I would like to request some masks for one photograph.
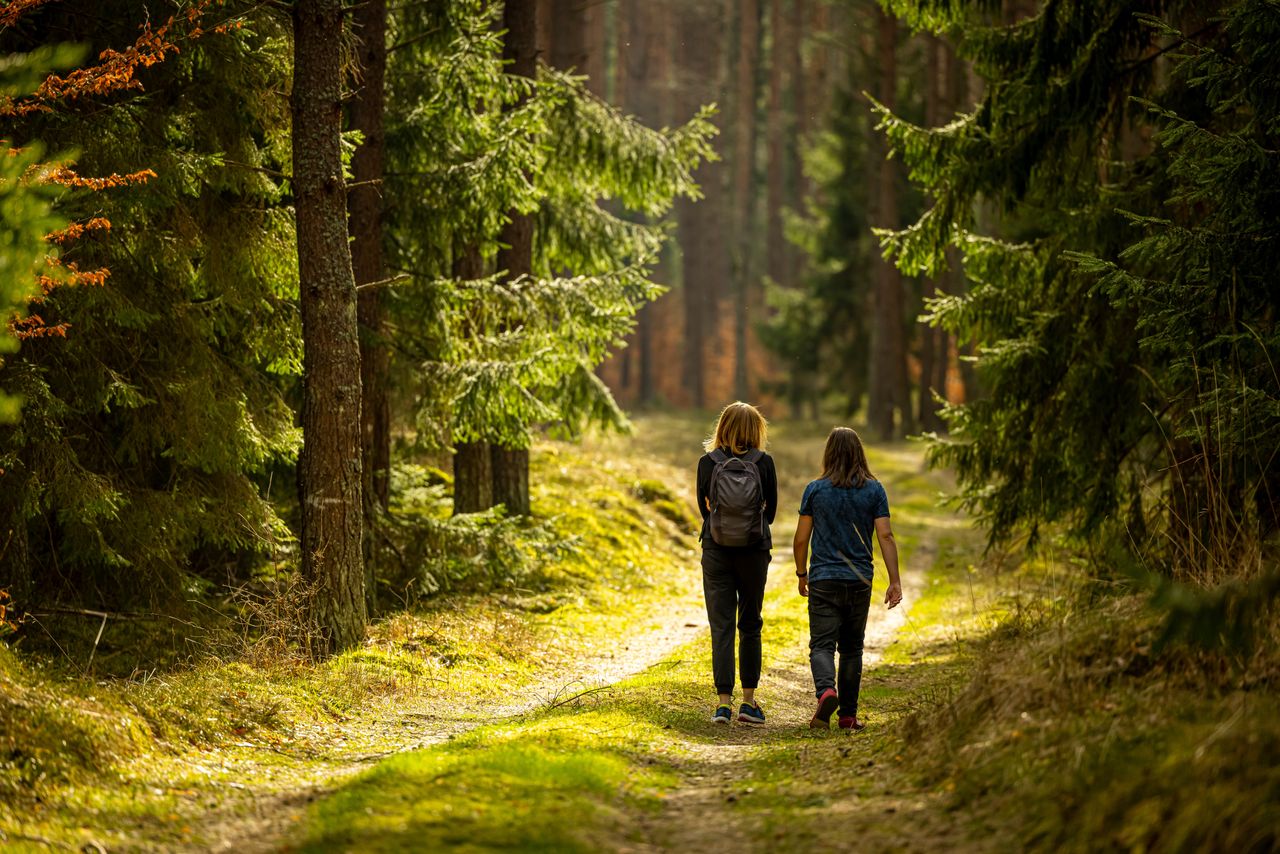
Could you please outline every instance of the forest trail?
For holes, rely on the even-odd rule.
[[[662,627],[632,639],[611,658],[598,650],[577,669],[540,682],[544,692],[527,704],[503,707],[501,719],[463,739],[461,727],[436,749],[400,754],[344,784],[313,806],[288,843],[309,850],[422,850],[459,844],[470,849],[511,848],[654,851],[727,846],[740,850],[799,850],[814,841],[840,849],[842,839],[807,827],[823,811],[840,810],[846,830],[850,821],[875,822],[903,811],[929,814],[920,827],[937,828],[942,810],[924,793],[898,793],[899,776],[882,754],[890,729],[911,700],[914,686],[895,673],[882,676],[881,666],[894,643],[919,639],[911,608],[929,593],[931,571],[977,555],[977,545],[968,521],[938,506],[937,493],[948,486],[943,476],[925,471],[918,447],[898,446],[873,450],[872,465],[887,487],[903,557],[904,604],[893,611],[883,607],[884,569],[879,569],[864,653],[863,733],[810,731],[813,697],[808,661],[806,603],[796,593],[789,546],[794,526],[794,504],[817,463],[823,437],[812,428],[782,426],[776,447],[782,508],[774,529],[775,551],[765,603],[765,668],[757,695],[769,718],[766,726],[712,724],[706,622],[694,569],[688,590],[674,602]],[[791,773],[780,779],[770,770],[805,762],[816,751],[839,758],[840,767],[857,769],[864,792],[857,819],[815,792],[799,799],[809,812],[790,814],[775,799],[793,799]],[[640,781],[655,767],[660,780],[644,808],[615,804],[604,811],[607,818],[591,819],[601,809],[584,789],[615,784],[620,791],[646,788]],[[681,446],[665,433],[688,429],[688,422],[647,420],[638,452],[659,455]],[[621,755],[633,763],[614,784],[574,782],[575,762],[602,763]],[[504,774],[492,785],[451,781],[458,765],[478,775]],[[510,803],[489,804],[490,788],[507,790]],[[535,768],[520,770],[532,751]]]
[[[660,813],[646,820],[646,829],[655,850],[683,851],[727,846],[734,850],[757,850],[760,829],[741,819],[731,808],[742,795],[735,784],[751,778],[750,764],[755,748],[773,738],[769,728],[781,725],[790,729],[806,721],[813,708],[813,693],[807,646],[793,644],[766,662],[758,694],[770,722],[764,726],[734,723],[717,743],[688,740],[681,745],[687,757],[682,772],[686,782],[665,799]],[[904,601],[894,610],[886,610],[881,597],[874,598],[865,636],[863,671],[872,672],[908,621],[912,600],[923,589],[925,574],[919,563],[934,543],[916,549],[917,561],[903,566]],[[768,596],[774,600],[776,610],[779,597],[796,598],[793,563],[789,554],[776,554],[771,564]],[[835,729],[826,735],[833,738],[857,737]],[[748,786],[746,796],[755,793]]]

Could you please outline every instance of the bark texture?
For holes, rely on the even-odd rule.
[[[454,514],[482,511],[494,506],[493,493],[493,469],[490,445],[483,442],[457,443],[454,455]]]
[[[910,418],[909,408],[905,406],[908,386],[907,382],[902,284],[900,273],[892,263],[881,260],[876,264],[873,297],[868,390],[868,423],[881,440],[896,438],[906,432]],[[894,17],[877,8],[878,98],[890,110],[896,109],[897,22]],[[889,159],[886,143],[878,138],[874,149],[876,153],[876,200],[873,222],[882,227],[897,229],[899,216],[897,191],[896,160]]]
[[[945,379],[946,345],[940,346],[940,338],[946,333],[926,324],[920,324],[916,329],[920,337],[920,370],[917,399],[918,410],[917,419],[923,431],[938,431],[942,425],[934,392],[945,394],[945,387],[938,384],[938,364],[944,365],[942,374]],[[936,127],[943,123],[947,89],[944,46],[939,38],[925,36],[926,64],[925,121],[927,127]],[[936,295],[937,285],[933,278],[926,278],[922,284],[923,304]]]
[[[359,52],[360,75],[350,107],[351,127],[362,132],[365,140],[352,156],[353,185],[347,194],[350,218],[352,265],[357,286],[382,282],[386,277],[383,253],[383,179],[385,159],[385,136],[384,132],[387,0],[365,0],[354,8],[353,20],[360,43]],[[361,417],[361,447],[365,541],[365,577],[367,606],[371,614],[376,610],[376,588],[373,575],[372,535],[378,523],[378,510],[386,511],[389,503],[390,417],[388,386],[390,359],[385,340],[383,295],[380,287],[367,287],[357,293],[357,312],[360,331]]]
[[[708,353],[721,354],[717,325],[721,286],[729,280],[724,214],[726,195],[723,171],[718,163],[703,163],[694,175],[705,197],[700,201],[680,200],[677,205],[680,241],[684,259],[682,279],[685,315],[683,371],[683,386],[688,392],[690,405],[698,409],[711,403],[707,380]],[[690,115],[703,104],[714,101],[721,96],[723,27],[721,4],[712,0],[685,0],[679,5],[678,43],[676,51],[679,89],[682,95],[681,115]]]
[[[348,240],[345,185],[340,155],[342,3],[338,0],[298,0],[293,7],[294,69],[292,92],[292,154],[304,350],[302,424],[304,443],[298,469],[301,516],[301,557],[303,574],[315,588],[310,611],[318,632],[319,652],[337,652],[361,642],[367,620],[362,549],[361,384],[355,283]]]
[[[505,73],[526,78],[535,78],[538,43],[538,4],[533,0],[508,0],[504,5],[503,25],[506,32],[504,39],[504,57],[508,62]],[[492,456],[493,476],[492,499],[495,504],[504,504],[509,515],[527,515],[530,511],[528,485],[528,451],[517,448],[501,448],[494,446]],[[505,280],[512,281],[530,275],[532,270],[533,217],[512,210],[499,239],[504,247],[497,253],[497,267],[504,272]]]
[[[458,443],[453,459],[454,475],[454,514],[482,511],[494,506],[492,476],[493,478],[490,445],[486,442]],[[483,258],[478,248],[471,244],[456,250],[452,268],[453,277],[460,280],[472,280],[482,277],[485,273]]]
[[[735,59],[736,63],[733,171],[733,218],[736,237],[733,254],[734,374],[733,395],[740,400],[750,399],[752,391],[751,374],[748,363],[749,326],[756,266],[756,187],[757,107],[761,85],[761,10],[758,0],[735,0],[738,11],[738,48]]]

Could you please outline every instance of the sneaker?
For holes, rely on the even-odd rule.
[[[729,724],[732,717],[732,710],[730,706],[726,705],[721,705],[716,710],[712,720],[713,723],[722,724]]]
[[[830,719],[838,704],[838,697],[835,691],[829,688],[823,691],[818,698],[818,703],[813,717],[810,722],[810,728],[815,729],[829,729]]]
[[[762,709],[758,704],[753,706],[743,702],[740,707],[738,718],[738,722],[757,724],[763,724],[766,722],[765,715]]]
[[[860,731],[865,728],[865,724],[860,722],[853,716],[841,716],[838,720],[838,728],[854,731]]]

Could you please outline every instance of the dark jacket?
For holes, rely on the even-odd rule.
[[[777,506],[777,479],[774,461],[766,452],[757,463],[761,478],[761,484],[765,503],[764,518],[766,525],[766,536],[760,543],[738,547],[725,547],[714,542],[710,535],[709,526],[710,511],[707,505],[711,476],[716,464],[709,453],[703,455],[699,461],[697,471],[697,504],[702,516],[703,523],[699,538],[704,550],[709,549],[732,551],[743,550],[770,550],[772,546],[769,526],[774,522]],[[732,455],[740,458],[746,454]]]

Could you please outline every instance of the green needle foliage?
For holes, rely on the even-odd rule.
[[[1267,542],[1280,523],[1275,510],[1280,481],[1280,397],[1277,263],[1280,259],[1280,56],[1280,7],[1261,0],[1222,3],[1049,1],[1035,16],[1009,27],[983,20],[983,4],[895,1],[887,4],[916,24],[962,34],[961,49],[987,81],[987,93],[976,109],[941,128],[921,128],[884,113],[882,126],[915,180],[936,200],[913,226],[882,237],[903,270],[940,270],[948,244],[960,247],[972,290],[933,301],[931,321],[983,343],[978,364],[988,395],[946,411],[953,439],[933,445],[933,460],[957,468],[965,502],[985,516],[994,542],[1061,520],[1077,533],[1127,543],[1176,574],[1202,582],[1259,570]]]
[[[396,39],[409,46],[392,54],[389,103],[396,105],[388,133],[393,264],[411,283],[396,290],[397,346],[414,363],[419,436],[428,446],[481,440],[509,447],[528,447],[532,430],[542,424],[573,436],[588,422],[624,428],[627,419],[593,370],[633,327],[636,311],[661,292],[648,278],[667,234],[662,221],[678,197],[699,195],[691,173],[711,153],[709,110],[677,129],[651,130],[599,100],[577,79],[543,66],[535,85],[502,73],[501,41],[494,28],[495,3],[454,0],[440,4],[411,4],[395,14]],[[534,277],[504,284],[492,264],[499,233],[510,209],[535,215]]]
[[[109,270],[105,283],[57,287],[39,309],[47,323],[67,323],[66,336],[32,339],[0,369],[0,388],[25,400],[21,423],[0,430],[0,526],[7,543],[0,586],[37,584],[41,597],[87,598],[107,608],[174,597],[239,571],[243,559],[289,534],[264,490],[274,470],[283,487],[299,441],[286,395],[300,364],[291,217],[282,176],[287,170],[286,31],[258,7],[242,29],[206,33],[147,70],[142,88],[71,101],[15,121],[18,144],[44,139],[76,151],[75,170],[84,177],[154,171],[150,181],[101,190],[67,189],[58,197],[57,214],[77,223],[104,216],[112,225],[66,245],[62,258],[84,270]],[[4,32],[5,48],[27,47],[25,33],[38,40],[42,14],[64,14],[74,26],[67,36],[90,43],[93,53],[134,43],[142,23],[135,3],[94,3],[31,13],[30,27]]]

